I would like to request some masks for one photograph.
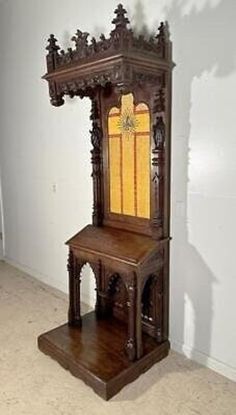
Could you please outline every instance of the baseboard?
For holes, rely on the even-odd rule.
[[[6,262],[8,264],[33,277],[43,283],[51,287],[55,288],[65,294],[68,294],[68,292],[65,288],[65,286],[61,284],[60,283],[59,285],[57,280],[47,276],[43,274],[36,270],[32,269],[32,268],[20,263],[5,256],[2,260]]]
[[[231,380],[236,381],[236,369],[230,366],[199,351],[184,344],[173,341],[171,341],[171,348],[176,351],[182,354],[186,357],[197,362],[202,365],[207,367],[212,370],[230,379]]]

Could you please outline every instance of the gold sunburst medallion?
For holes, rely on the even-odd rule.
[[[117,123],[117,126],[121,133],[129,136],[135,132],[138,125],[138,121],[133,111],[132,113],[128,107],[121,115]]]

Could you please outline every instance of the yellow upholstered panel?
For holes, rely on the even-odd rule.
[[[109,144],[110,178],[110,210],[115,213],[122,213],[121,198],[121,142],[121,137],[113,137],[109,140]]]
[[[121,102],[121,109],[114,107],[110,110],[108,118],[109,152],[109,178],[110,200],[110,211],[114,213],[121,213],[127,215],[145,218],[150,218],[150,117],[149,110],[146,104],[141,103],[134,107],[134,99],[133,94],[122,95]]]
[[[122,139],[123,146],[122,144],[123,156],[123,195],[123,213],[127,215],[135,216],[134,202],[134,136],[132,133],[131,135],[123,134]]]
[[[137,142],[137,150],[136,154],[137,166],[136,170],[137,184],[137,216],[139,217],[150,218],[150,203],[147,203],[147,201],[150,201],[150,165],[149,161],[150,141],[149,136],[145,135],[143,136],[139,136],[136,138]]]
[[[109,135],[113,135],[120,134],[119,122],[120,118],[120,111],[118,108],[114,107],[110,110],[108,120],[108,127]]]

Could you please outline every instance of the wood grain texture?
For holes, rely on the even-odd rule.
[[[160,246],[166,241],[160,241],[159,244],[154,240],[147,236],[127,231],[106,226],[101,227],[97,227],[90,225],[88,225],[67,242],[68,245],[79,250],[86,251],[98,254],[101,256],[113,258],[132,265],[136,265],[140,264],[158,248],[158,244]]]
[[[123,350],[123,346],[126,335],[126,326],[117,320],[113,319],[97,320],[95,312],[91,312],[83,316],[83,324],[81,328],[71,327],[65,324],[40,336],[38,340],[39,349],[43,352],[59,362],[63,367],[69,370],[75,376],[81,379],[105,400],[109,399],[121,390],[124,386],[133,381],[155,363],[167,355],[169,350],[169,342],[167,341],[157,345],[154,339],[147,335],[144,335],[144,353],[141,359],[133,363],[128,361]]]

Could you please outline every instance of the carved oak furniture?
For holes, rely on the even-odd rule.
[[[126,384],[132,381],[156,362],[168,355],[169,249],[170,186],[170,138],[172,57],[167,25],[161,23],[157,35],[148,39],[141,35],[137,35],[128,27],[129,21],[122,5],[118,5],[113,22],[115,26],[108,39],[101,35],[100,40],[92,39],[88,42],[88,34],[79,30],[72,39],[75,43],[75,49],[61,50],[52,34],[49,39],[47,59],[47,73],[44,77],[48,82],[52,106],[61,106],[64,102],[64,95],[84,97],[90,97],[92,104],[91,116],[92,168],[94,202],[92,224],[86,227],[67,242],[69,249],[68,269],[69,275],[69,310],[68,323],[40,336],[38,342],[40,350],[50,355],[77,377],[81,378],[105,399],[109,399]],[[80,306],[80,285],[82,268],[86,263],[90,264],[96,278],[96,310],[81,317]]]

